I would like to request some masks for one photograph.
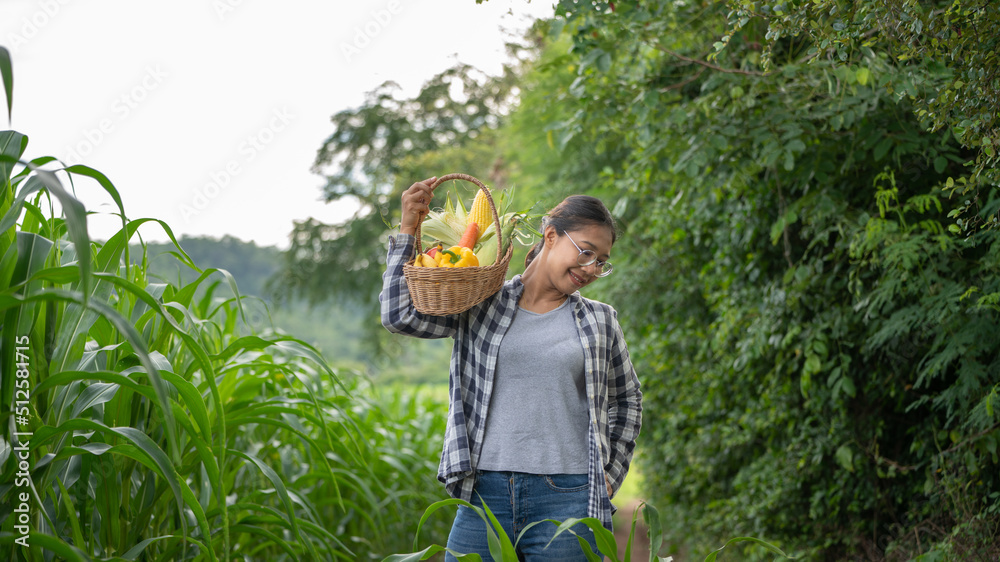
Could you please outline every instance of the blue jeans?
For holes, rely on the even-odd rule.
[[[570,562],[587,560],[578,540],[571,532],[565,531],[549,544],[557,528],[554,523],[544,522],[532,527],[518,541],[518,536],[529,523],[550,519],[562,522],[570,518],[587,518],[589,483],[587,474],[534,475],[516,472],[479,471],[476,475],[476,482],[471,503],[480,508],[484,501],[503,527],[511,541],[516,543],[516,550],[520,561]],[[460,506],[448,539],[447,547],[460,554],[477,553],[487,562],[491,560],[487,539],[486,524],[471,508]],[[587,525],[579,524],[571,529],[587,540],[593,552],[599,553],[593,533]],[[446,562],[455,562],[456,558],[449,553],[445,557]]]

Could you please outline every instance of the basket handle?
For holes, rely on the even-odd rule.
[[[436,189],[438,186],[446,181],[458,179],[464,180],[472,183],[478,186],[485,194],[493,214],[497,240],[497,255],[495,264],[499,264],[502,258],[501,253],[503,246],[503,242],[499,215],[491,195],[485,184],[473,176],[461,173],[450,173],[438,178],[436,181],[430,184],[431,189]],[[416,237],[416,254],[422,253],[421,234],[421,226],[423,221],[417,224],[415,235]]]

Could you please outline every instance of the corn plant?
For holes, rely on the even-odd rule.
[[[156,219],[128,219],[118,190],[103,173],[83,165],[64,167],[53,157],[24,158],[29,138],[15,131],[0,131],[0,428],[0,546],[26,560],[358,560],[399,548],[395,541],[414,532],[410,513],[435,498],[434,471],[427,468],[444,427],[444,409],[436,403],[397,391],[377,396],[358,375],[336,371],[308,342],[247,322],[247,307],[263,305],[258,299],[241,295],[235,279],[224,270],[200,267],[187,255],[166,223]],[[117,206],[122,228],[104,243],[89,239],[86,207],[63,186],[84,178],[97,182]],[[151,278],[145,244],[129,251],[140,228],[160,227],[172,241],[175,260],[198,275],[188,283]],[[8,52],[0,47],[0,68],[11,114],[12,72]]]
[[[543,523],[551,523],[557,526],[553,539],[566,531],[577,537],[583,553],[589,562],[631,562],[638,517],[640,509],[648,526],[649,552],[649,562],[672,562],[672,557],[662,557],[658,554],[662,545],[662,529],[659,522],[659,512],[652,506],[643,502],[633,512],[630,530],[622,558],[618,557],[619,549],[614,534],[596,518],[573,518],[562,521],[548,519],[530,523],[518,534],[518,541],[530,528]],[[434,544],[418,551],[420,528],[428,517],[441,508],[456,505],[470,507],[485,523],[490,555],[493,560],[499,562],[517,562],[516,541],[512,541],[487,505],[480,508],[460,499],[447,499],[432,504],[426,510],[415,535],[412,553],[389,555],[382,562],[416,562],[428,559],[446,550],[461,562],[481,562],[479,554],[468,554],[456,552],[439,544]],[[770,543],[753,537],[738,537],[730,540],[722,547],[712,552],[706,557],[705,562],[715,562],[717,558],[727,547],[744,542],[758,545],[777,555],[787,558],[792,558]],[[592,552],[587,541],[574,530],[582,523],[593,532],[599,549],[605,557]]]

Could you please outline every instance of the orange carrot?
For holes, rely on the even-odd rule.
[[[470,249],[474,249],[474,246],[478,240],[479,234],[479,227],[477,223],[471,221],[468,225],[457,245],[461,247],[465,247]]]

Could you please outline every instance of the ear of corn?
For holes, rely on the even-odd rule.
[[[492,211],[486,196],[487,188],[478,190],[474,200],[471,209],[467,217],[467,223],[474,222],[478,224],[480,233],[484,232],[489,226],[493,224],[493,218]]]
[[[495,236],[480,243],[478,249],[475,253],[481,265],[490,265],[494,264],[496,260],[497,244],[497,240]]]
[[[498,239],[496,235],[495,224],[491,224],[489,228],[484,232],[479,241],[479,247],[475,253],[481,264],[486,265],[492,264],[496,261],[496,257]],[[521,221],[522,215],[514,212],[510,212],[500,217],[503,226],[501,230],[503,241],[503,246],[500,254],[504,254],[511,243],[511,239],[514,234],[514,230]]]
[[[445,211],[431,211],[421,226],[421,234],[425,239],[438,240],[447,246],[456,245],[462,236],[466,229],[466,224],[459,219],[455,213],[446,209]]]
[[[462,198],[456,194],[456,204],[454,207],[454,212],[456,217],[460,220],[463,225],[466,225],[468,221],[467,218],[467,211],[464,205]],[[449,203],[450,201],[450,193],[448,196]]]

